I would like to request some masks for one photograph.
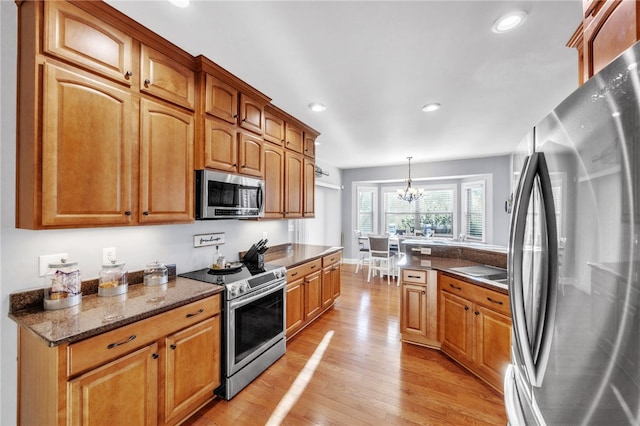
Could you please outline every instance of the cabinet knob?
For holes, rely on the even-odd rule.
[[[145,79],[144,81],[144,85],[145,87],[149,87],[149,86],[151,83],[150,79]]]
[[[470,308],[467,306],[465,306],[464,309],[466,311],[468,311]]]
[[[234,114],[233,117],[233,119],[237,119],[238,115],[236,114]]]
[[[126,211],[123,213],[127,216],[131,216],[132,214],[132,212],[130,211]]]
[[[149,211],[144,211],[143,214],[144,216],[148,216],[150,214]]]
[[[245,118],[243,118],[242,121],[245,122],[248,120]]]
[[[477,317],[480,313],[479,311],[475,311],[474,313]]]
[[[235,168],[236,166],[237,168],[237,163],[235,163],[231,166]]]
[[[425,295],[426,293],[425,289],[424,291],[423,289],[422,294]]]
[[[178,347],[174,344],[171,344],[170,347],[173,351],[174,350]]]
[[[152,355],[153,359],[157,359],[159,358],[159,354],[157,353],[153,353]]]
[[[128,79],[134,74],[129,70],[127,71],[126,71],[124,76],[125,76],[126,79]]]
[[[242,168],[246,168],[246,165],[243,164],[241,167]]]

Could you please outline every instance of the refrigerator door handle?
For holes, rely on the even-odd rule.
[[[510,278],[510,286],[509,293],[514,343],[514,362],[522,363],[529,381],[534,385],[535,375],[534,362],[528,335],[524,295],[523,266],[525,230],[530,198],[533,191],[537,169],[538,155],[534,153],[525,159],[519,183],[511,219],[511,233],[509,242],[508,267]]]
[[[516,386],[517,386],[514,371],[514,366],[510,363],[505,374],[504,385],[504,394],[505,408],[508,424],[512,426],[525,425],[526,423],[519,401]]]
[[[539,157],[537,174],[539,178],[544,214],[547,260],[543,277],[544,281],[542,287],[543,296],[540,301],[537,329],[539,334],[537,340],[535,358],[535,368],[536,386],[541,386],[551,350],[551,346],[555,324],[558,293],[557,289],[558,273],[558,239],[556,218],[551,181],[546,159],[543,153],[538,153]]]

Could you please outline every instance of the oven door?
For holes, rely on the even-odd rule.
[[[280,280],[267,287],[227,302],[226,317],[227,321],[226,334],[227,349],[226,354],[227,377],[231,376],[251,362],[276,343],[285,338],[285,300],[286,280]]]

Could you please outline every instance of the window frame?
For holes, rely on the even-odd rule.
[[[378,198],[379,188],[375,186],[357,186],[356,189],[355,205],[356,219],[356,229],[366,235],[368,232],[362,230],[360,203],[359,202],[360,198],[360,194],[364,192],[370,192],[372,195],[372,209],[370,214],[372,227],[371,233],[376,235],[378,227],[378,213],[379,209],[378,204]]]
[[[461,227],[462,231],[465,235],[466,239],[479,242],[486,242],[487,236],[487,217],[488,213],[487,202],[487,185],[486,180],[479,180],[475,181],[461,182]],[[480,238],[469,235],[469,224],[468,219],[470,214],[469,210],[467,192],[469,190],[482,187],[482,235]]]

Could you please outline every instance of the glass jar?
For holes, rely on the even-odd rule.
[[[160,285],[168,283],[168,268],[162,263],[157,262],[159,261],[154,261],[153,263],[147,264],[146,268],[144,271],[144,285]]]
[[[60,263],[51,263],[45,275],[44,304],[44,309],[60,309],[65,308],[79,304],[82,298],[81,287],[81,274],[76,262],[68,262],[63,259]]]
[[[122,294],[128,291],[128,274],[124,267],[125,263],[116,263],[114,262],[110,264],[103,264],[102,269],[99,274],[98,296],[113,296]]]

